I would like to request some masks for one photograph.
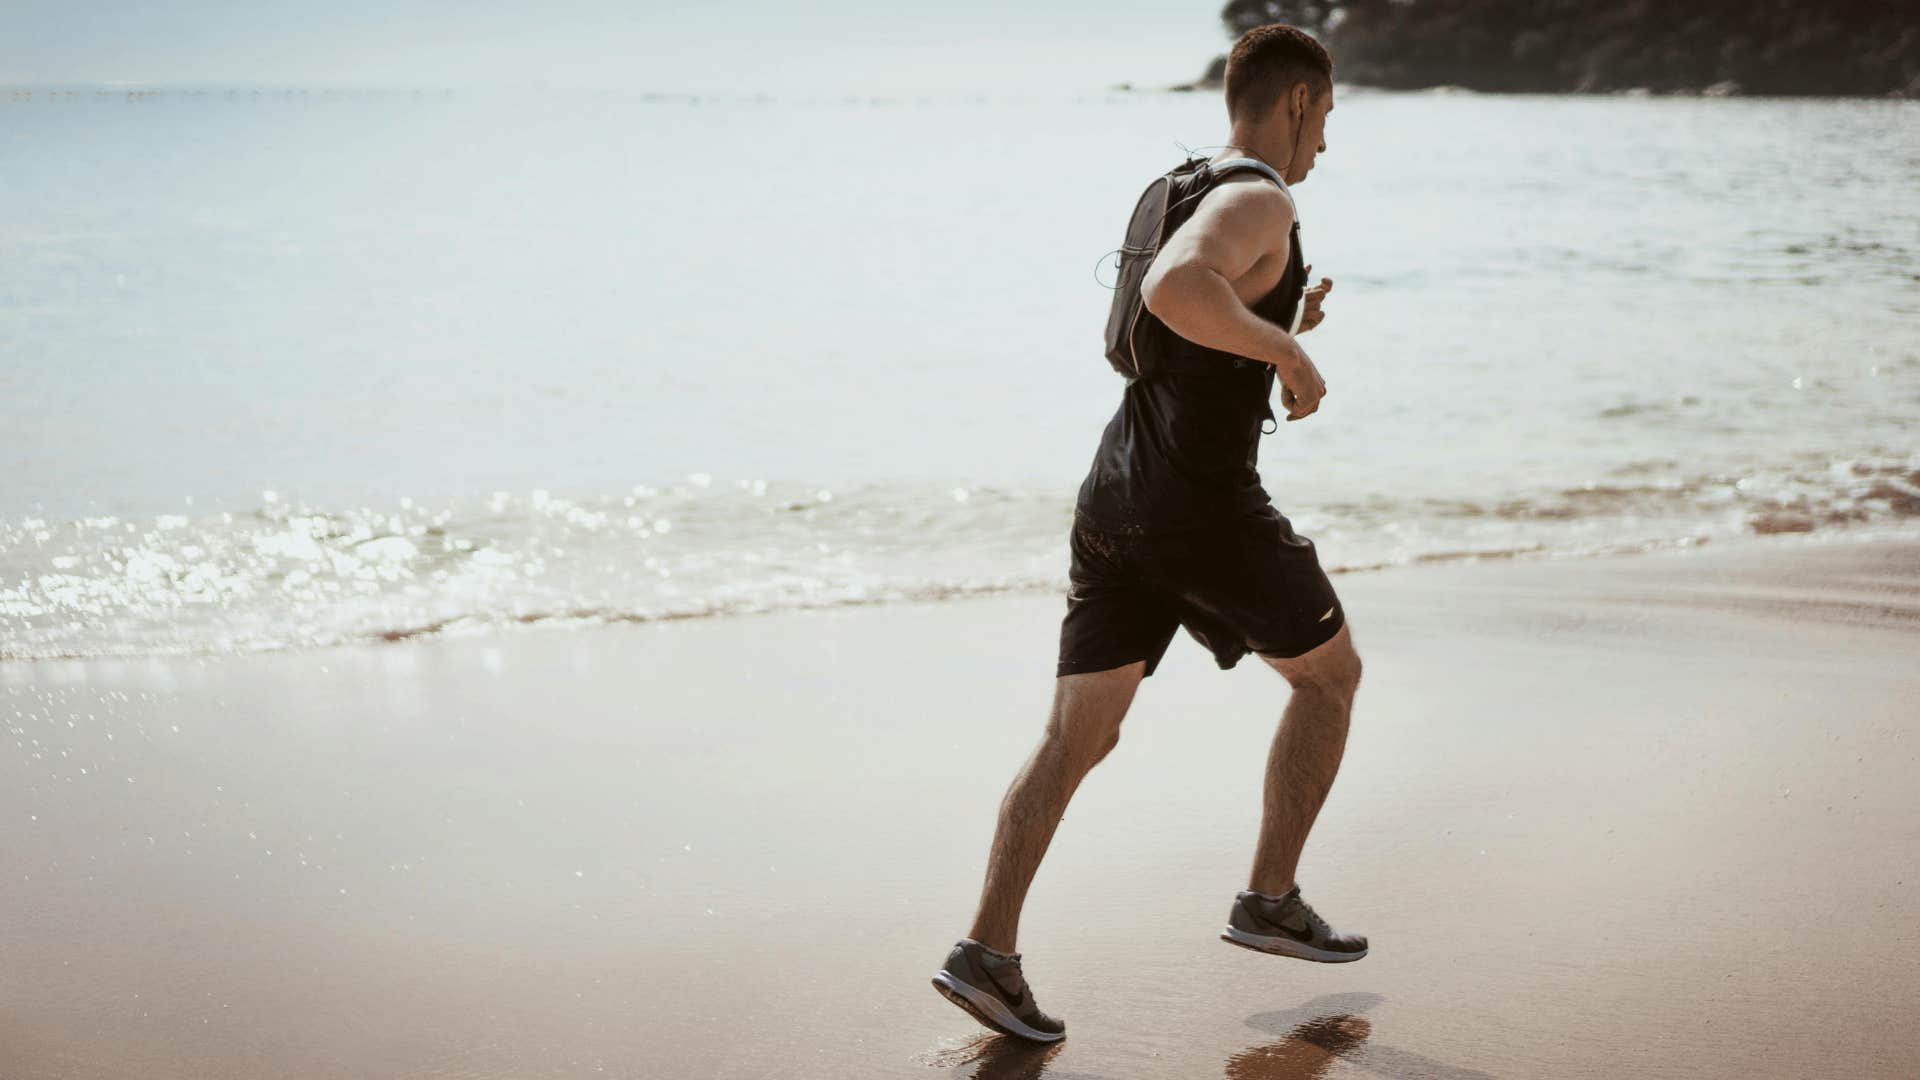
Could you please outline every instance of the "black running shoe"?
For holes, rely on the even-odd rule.
[[[1368,951],[1367,938],[1335,931],[1300,897],[1297,885],[1276,901],[1249,890],[1240,890],[1230,913],[1228,926],[1220,938],[1231,943],[1258,951],[1322,962],[1350,962],[1364,957]]]
[[[956,943],[942,968],[931,977],[935,989],[993,1031],[1039,1042],[1053,1042],[1064,1038],[1065,1024],[1038,1010],[1020,968],[1020,953],[1005,956],[991,951],[979,942],[968,938]]]

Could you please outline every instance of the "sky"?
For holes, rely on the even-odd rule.
[[[542,86],[708,92],[908,92],[916,90],[1101,89],[1122,81],[1155,86],[1194,78],[1226,44],[1215,0],[1026,0],[971,0],[947,5],[840,0],[809,3],[556,0],[538,5],[490,0],[342,0],[321,4],[230,0],[0,0],[0,84],[95,83],[345,86]]]

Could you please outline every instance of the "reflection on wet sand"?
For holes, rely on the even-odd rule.
[[[935,1052],[922,1059],[925,1064],[937,1068],[955,1068],[971,1066],[971,1071],[959,1074],[974,1080],[1037,1080],[1045,1073],[1048,1062],[1063,1049],[1064,1041],[1042,1044],[997,1034],[984,1034],[960,1046]]]
[[[1350,1015],[1336,1015],[1317,1018],[1298,1025],[1282,1040],[1238,1052],[1226,1061],[1225,1072],[1226,1080],[1312,1080],[1324,1076],[1334,1061],[1355,1049],[1371,1034],[1371,1024],[1363,1018]]]
[[[1360,1014],[1377,1007],[1385,998],[1375,993],[1360,992],[1320,996],[1288,1010],[1256,1014],[1247,1018],[1249,1028],[1281,1035],[1278,1039],[1236,1052],[1225,1061],[1224,1080],[1315,1080],[1329,1075],[1337,1061],[1380,1076],[1416,1080],[1491,1080],[1490,1074],[1447,1064],[1373,1040],[1373,1023]],[[970,1041],[921,1056],[920,1062],[935,1069],[951,1069],[968,1080],[1038,1080],[1045,1075],[1067,1080],[1065,1075],[1049,1067],[1067,1043],[1038,1044],[1003,1035],[982,1034]]]
[[[1269,1031],[1287,1030],[1284,1037],[1270,1043],[1240,1051],[1229,1058],[1225,1065],[1225,1080],[1311,1080],[1325,1076],[1338,1058],[1376,1074],[1389,1077],[1428,1080],[1492,1080],[1488,1073],[1446,1065],[1423,1056],[1371,1041],[1372,1023],[1357,1014],[1378,1005],[1384,998],[1371,992],[1321,996],[1294,1009],[1252,1016],[1247,1019],[1248,1026]]]

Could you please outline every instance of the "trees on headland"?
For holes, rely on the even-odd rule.
[[[1920,21],[1910,0],[1697,0],[1681,5],[1628,0],[1229,0],[1220,15],[1231,37],[1257,25],[1283,21],[1313,32],[1334,53],[1339,81],[1390,89],[1450,85],[1485,91],[1613,91],[1642,88],[1656,92],[1887,95],[1920,97]]]

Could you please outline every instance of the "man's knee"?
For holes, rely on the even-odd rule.
[[[1110,670],[1061,676],[1056,679],[1056,693],[1046,732],[1046,739],[1064,754],[1091,767],[1113,750],[1119,741],[1121,726],[1144,672],[1144,660]]]
[[[1056,712],[1050,719],[1044,738],[1044,747],[1053,751],[1061,760],[1089,770],[1108,755],[1118,745],[1122,716],[1099,716]]]
[[[1362,673],[1362,662],[1353,644],[1348,625],[1343,624],[1340,630],[1328,641],[1300,656],[1291,658],[1261,657],[1284,677],[1294,689],[1322,692],[1350,699],[1356,691]]]
[[[1090,737],[1081,739],[1075,746],[1074,756],[1090,768],[1100,762],[1116,748],[1120,737],[1120,725],[1118,722],[1104,728]]]

